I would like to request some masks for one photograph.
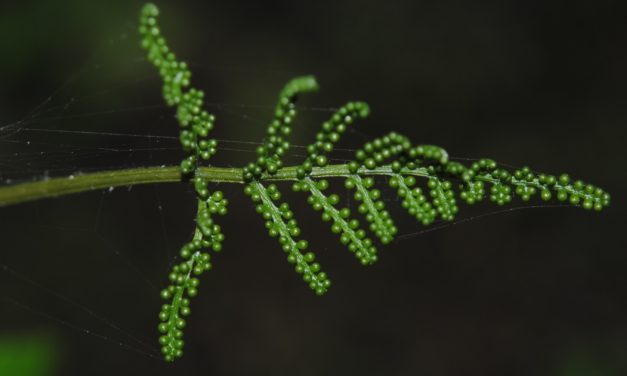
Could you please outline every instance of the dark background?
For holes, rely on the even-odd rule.
[[[159,296],[171,260],[193,229],[194,198],[190,186],[177,184],[120,188],[1,208],[0,294],[0,364],[27,363],[33,370],[13,368],[16,375],[254,375],[623,375],[627,373],[627,261],[624,220],[627,53],[627,25],[619,1],[422,1],[383,2],[363,1],[333,2],[160,1],[162,30],[180,58],[192,64],[194,86],[205,90],[209,110],[218,116],[216,138],[243,141],[261,141],[276,95],[284,83],[298,74],[316,74],[322,92],[303,97],[293,142],[305,146],[328,114],[327,110],[354,99],[369,101],[373,111],[341,145],[355,149],[365,140],[396,129],[418,142],[442,145],[454,157],[490,157],[504,163],[556,174],[564,171],[605,188],[613,195],[612,206],[601,214],[568,208],[523,210],[484,217],[380,247],[380,263],[362,268],[307,206],[304,197],[284,191],[321,262],[334,284],[326,296],[317,298],[297,277],[238,185],[220,187],[231,201],[230,215],[221,220],[227,238],[223,253],[214,257],[214,270],[202,277],[199,296],[193,300],[184,357],[173,365],[127,348],[146,349],[129,334],[156,348]],[[145,137],[178,135],[172,110],[162,105],[159,79],[139,48],[136,22],[140,1],[6,1],[0,8],[0,184],[113,168],[178,163],[181,153],[175,140]],[[398,208],[392,191],[384,191],[403,235],[423,229]],[[212,162],[218,165],[244,165],[255,154],[223,149]],[[496,210],[491,205],[461,206],[460,219]],[[100,132],[96,135],[41,132],[33,128]],[[255,145],[222,143],[227,148],[253,150]],[[142,138],[107,136],[101,132],[140,134]]]

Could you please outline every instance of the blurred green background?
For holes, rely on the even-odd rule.
[[[627,259],[624,222],[627,50],[625,6],[619,1],[462,1],[222,2],[160,1],[162,30],[180,57],[192,65],[194,85],[205,90],[209,110],[218,116],[216,138],[241,142],[227,143],[212,162],[218,165],[244,165],[255,147],[240,141],[260,141],[279,89],[298,74],[315,74],[322,92],[303,97],[293,143],[306,145],[332,109],[349,100],[365,100],[372,106],[372,117],[359,123],[342,146],[355,149],[368,139],[396,129],[418,142],[442,145],[454,157],[490,157],[504,163],[556,174],[564,171],[607,189],[614,196],[611,208],[600,214],[574,209],[533,209],[491,216],[409,238],[380,249],[380,262],[371,268],[360,267],[298,195],[286,193],[334,286],[324,298],[315,297],[298,278],[238,187],[222,187],[232,202],[229,216],[222,221],[227,238],[223,254],[214,257],[214,270],[204,276],[188,322],[185,356],[173,365],[151,356],[157,342],[158,294],[177,249],[191,235],[194,195],[186,184],[137,186],[1,208],[0,295],[0,375],[168,375],[172,374],[261,375],[623,375],[627,373]],[[138,46],[136,18],[142,1],[3,1],[0,7],[0,184],[113,168],[179,163],[181,153],[175,139],[177,132],[172,110],[162,105],[158,76]],[[402,212],[391,191],[385,192],[403,235],[423,230]],[[461,218],[495,210],[489,204],[473,208],[462,207]],[[135,134],[142,137],[120,137],[105,133]]]

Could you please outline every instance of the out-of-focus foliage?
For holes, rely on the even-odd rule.
[[[55,347],[55,343],[48,337],[44,335],[36,333],[37,334],[0,334],[0,375],[7,376],[41,376],[54,375],[57,358],[57,351]]]

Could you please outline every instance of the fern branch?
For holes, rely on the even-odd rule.
[[[210,255],[202,249],[212,249],[217,252],[221,251],[224,237],[219,226],[211,219],[211,214],[225,215],[227,202],[218,191],[210,196],[206,190],[206,183],[202,181],[196,181],[200,192],[206,192],[204,199],[199,199],[197,212],[196,227],[192,241],[184,245],[181,250],[180,255],[184,261],[173,267],[169,277],[170,285],[161,291],[161,297],[171,303],[162,306],[159,318],[161,322],[158,327],[161,333],[160,342],[165,359],[171,361],[182,356],[182,350],[184,345],[182,329],[186,326],[185,317],[190,314],[189,299],[185,297],[196,297],[199,284],[198,276],[211,269]]]
[[[365,231],[359,228],[359,221],[356,219],[350,219],[350,211],[347,207],[339,210],[334,206],[340,201],[337,195],[326,196],[322,191],[328,186],[327,180],[322,180],[315,182],[311,178],[307,177],[294,184],[292,188],[296,191],[307,191],[311,194],[308,199],[308,201],[316,211],[323,210],[322,217],[324,221],[333,221],[332,228],[332,232],[341,234],[341,243],[347,245],[350,251],[353,252],[363,265],[371,264],[377,261],[376,249],[373,245],[372,240],[366,237]]]
[[[302,253],[307,249],[308,245],[307,241],[303,240],[295,240],[300,234],[300,230],[287,203],[282,203],[278,208],[274,202],[280,199],[280,194],[276,186],[271,185],[267,188],[257,181],[253,181],[246,186],[245,193],[250,196],[253,202],[257,203],[257,212],[261,214],[266,221],[266,226],[271,237],[278,237],[280,243],[284,251],[288,253],[288,262],[295,264],[295,269],[297,273],[303,275],[303,280],[309,284],[310,288],[320,295],[325,293],[331,284],[324,272],[320,271],[320,265],[315,262],[315,257],[312,252]]]
[[[378,189],[371,189],[374,184],[372,177],[363,178],[359,175],[355,175],[345,179],[345,187],[348,189],[356,189],[354,197],[357,201],[361,201],[359,208],[359,212],[366,215],[366,218],[370,224],[370,230],[378,237],[382,244],[386,244],[390,243],[397,232],[397,230],[388,212],[385,208],[383,201],[379,200],[381,194]]]
[[[398,196],[402,198],[402,206],[406,209],[408,213],[414,217],[425,226],[431,224],[434,220],[437,214],[436,210],[431,205],[427,200],[420,187],[413,187],[416,182],[415,178],[412,176],[405,176],[398,174],[393,174],[389,183],[391,187],[397,189]]]
[[[185,181],[178,166],[154,166],[148,167],[79,174],[31,182],[0,186],[0,207],[44,199],[98,190],[149,184],[175,183]],[[511,184],[515,186],[533,186],[540,192],[547,191],[552,194],[548,199],[556,197],[561,201],[566,201],[571,195],[581,195],[580,199],[592,201],[594,210],[601,210],[609,204],[609,195],[598,188],[589,189],[585,183],[570,184],[567,176],[562,175],[555,184],[543,183],[538,179],[527,183],[512,177]],[[401,175],[427,179],[438,175],[424,166],[412,169],[404,168],[399,172],[393,169],[392,165],[379,166],[373,169],[359,168],[352,173],[350,164],[335,164],[322,167],[314,167],[309,176],[313,178],[347,178],[357,176],[380,176],[397,177]],[[244,168],[198,167],[195,175],[210,183],[243,184],[247,183],[242,176]],[[286,166],[273,175],[264,174],[258,180],[263,182],[298,181],[298,169],[302,166]],[[474,183],[500,183],[499,179],[491,176],[481,175],[475,178]]]

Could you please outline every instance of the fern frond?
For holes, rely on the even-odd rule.
[[[437,216],[437,212],[433,207],[424,194],[420,187],[414,187],[416,180],[413,176],[404,176],[395,172],[392,176],[389,182],[390,187],[397,189],[398,196],[402,199],[402,206],[406,209],[408,213],[414,217],[425,226],[431,225]]]
[[[162,353],[167,361],[171,361],[182,356],[182,350],[184,345],[182,329],[187,325],[184,318],[190,314],[189,298],[196,296],[199,283],[198,277],[204,272],[211,269],[211,258],[208,252],[203,251],[211,249],[216,252],[221,251],[224,238],[220,226],[213,221],[212,214],[226,215],[227,200],[223,198],[221,192],[216,192],[210,195],[206,189],[206,184],[198,179],[199,191],[206,192],[205,199],[199,199],[197,212],[195,233],[192,241],[184,245],[180,252],[180,256],[184,261],[173,267],[169,275],[170,285],[161,292],[161,297],[170,303],[163,305],[159,317],[161,321],[159,325],[159,330],[162,334],[159,340],[162,347]]]
[[[345,180],[345,188],[350,189],[355,189],[354,197],[357,201],[361,202],[358,208],[359,212],[365,215],[367,220],[370,223],[369,230],[375,234],[382,244],[387,244],[391,242],[398,231],[389,213],[386,209],[383,201],[379,199],[381,198],[381,191],[373,187],[374,185],[374,179],[370,177],[363,178],[359,175],[355,175]]]
[[[356,151],[355,156],[355,161],[351,162],[350,166],[353,173],[357,172],[358,168],[362,166],[368,169],[372,169],[378,166],[386,165],[394,161],[391,165],[397,172],[401,167],[401,161],[396,161],[399,155],[404,155],[411,147],[411,143],[408,138],[395,132],[392,132],[387,135],[373,140],[364,144],[362,148]]]
[[[280,93],[278,101],[275,110],[273,119],[268,127],[266,138],[263,143],[257,150],[257,158],[256,162],[251,162],[244,170],[244,180],[249,181],[255,179],[259,179],[263,173],[267,173],[271,175],[275,174],[283,165],[281,158],[290,146],[289,142],[285,140],[285,136],[288,136],[291,132],[291,125],[296,115],[295,100],[299,94],[318,90],[318,84],[313,76],[302,76],[294,79],[287,83]]]
[[[376,250],[373,244],[372,240],[366,237],[366,232],[360,228],[358,219],[350,219],[350,209],[344,208],[338,210],[336,206],[339,202],[339,198],[337,194],[326,196],[323,192],[328,186],[328,181],[323,179],[316,182],[307,177],[293,184],[293,191],[308,191],[310,195],[307,200],[316,211],[323,211],[322,217],[323,221],[327,222],[332,221],[331,229],[333,233],[340,234],[340,242],[348,247],[355,255],[363,265],[369,265],[377,261]]]
[[[181,174],[191,179],[198,201],[198,205],[195,234],[191,242],[182,247],[180,255],[185,261],[173,267],[170,276],[171,285],[162,291],[162,297],[172,302],[163,306],[159,316],[161,323],[158,328],[162,334],[160,341],[165,359],[171,361],[182,356],[184,318],[190,313],[189,300],[185,296],[192,297],[196,295],[199,282],[198,278],[194,277],[211,268],[209,253],[201,251],[205,249],[221,250],[224,236],[219,225],[214,222],[212,215],[225,215],[227,202],[220,190],[210,194],[205,180],[195,176],[199,160],[208,160],[217,152],[217,140],[209,138],[209,132],[213,129],[215,117],[203,108],[204,92],[195,88],[188,88],[191,83],[191,73],[186,63],[178,60],[167,44],[159,29],[157,21],[158,9],[154,4],[146,4],[141,10],[139,31],[142,37],[142,47],[148,51],[148,60],[158,69],[163,82],[163,95],[166,103],[170,106],[176,106],[176,115],[180,128],[179,140],[186,156],[180,163]]]
[[[291,133],[291,125],[296,115],[295,101],[298,94],[318,90],[318,84],[312,76],[302,76],[294,79],[287,83],[280,92],[273,119],[268,126],[266,138],[263,143],[257,150],[257,162],[251,162],[243,171],[243,179],[249,183],[245,189],[245,193],[250,196],[257,205],[257,211],[264,217],[271,236],[279,236],[279,242],[288,254],[288,262],[296,264],[295,269],[318,295],[323,295],[331,284],[324,272],[320,272],[320,264],[313,262],[315,258],[313,253],[309,252],[304,255],[300,252],[305,250],[308,243],[304,240],[297,241],[293,239],[301,233],[287,203],[282,203],[277,207],[274,201],[279,200],[281,195],[276,186],[272,184],[267,188],[257,180],[264,174],[274,175],[283,165],[281,158],[289,149],[290,143],[284,138]]]
[[[321,167],[328,165],[327,156],[332,150],[350,124],[358,117],[364,118],[370,113],[368,104],[361,102],[349,102],[336,111],[329,120],[322,124],[322,129],[316,135],[316,141],[307,147],[308,156],[297,170],[298,182],[294,183],[293,190],[309,192],[308,201],[316,211],[323,210],[322,219],[326,221],[332,221],[332,232],[340,234],[340,241],[351,250],[364,266],[377,261],[376,250],[371,239],[366,237],[366,232],[360,228],[359,220],[350,218],[351,214],[350,209],[344,208],[338,210],[336,207],[339,202],[339,197],[335,194],[327,197],[323,192],[328,186],[328,181],[323,179],[315,182],[308,176],[312,171],[314,166]]]
[[[567,202],[573,205],[580,205],[587,210],[593,209],[599,211],[606,207],[610,204],[610,195],[602,189],[579,180],[574,181],[566,174],[562,174],[558,177],[553,175],[533,172],[528,166],[511,171],[505,168],[499,168],[497,163],[489,159],[481,159],[467,168],[459,163],[450,163],[442,169],[442,173],[457,177],[462,180],[460,197],[470,204],[480,201],[484,196],[485,184],[491,185],[490,192],[490,200],[499,205],[504,205],[512,201],[515,195],[524,201],[528,201],[539,193],[542,201],[549,201],[555,198],[561,202]]]
[[[334,146],[340,139],[342,135],[346,130],[348,126],[352,124],[356,118],[364,118],[368,116],[370,112],[369,106],[363,102],[349,102],[336,111],[329,120],[322,124],[322,129],[316,135],[316,141],[307,147],[307,157],[297,171],[297,176],[300,180],[312,172],[313,167],[320,167],[328,165],[327,155],[333,150]]]
[[[153,4],[148,3],[143,7],[140,16],[140,24],[139,31],[142,37],[141,46],[148,51],[147,59],[158,69],[163,82],[163,95],[166,102],[169,106],[176,106],[176,116],[181,129],[179,138],[183,149],[188,155],[181,163],[181,170],[183,174],[189,175],[194,173],[199,159],[208,160],[217,152],[217,140],[208,138],[209,132],[213,129],[215,120],[214,116],[203,109],[204,92],[195,88],[185,89],[191,85],[191,73],[186,62],[177,60],[175,53],[171,50],[161,33],[157,20],[159,13],[158,8]]]
[[[277,207],[275,203],[281,197],[280,193],[275,185],[271,185],[267,188],[260,183],[253,181],[246,186],[245,193],[251,197],[252,201],[257,204],[256,208],[258,213],[266,220],[266,227],[271,237],[277,237],[283,249],[288,255],[287,259],[289,263],[295,264],[295,270],[298,274],[302,274],[304,280],[316,294],[321,295],[325,293],[331,284],[324,272],[320,271],[320,266],[315,260],[315,256],[312,252],[302,253],[306,251],[309,243],[305,240],[296,240],[301,232],[287,203],[283,203]]]
[[[139,31],[142,37],[142,47],[148,51],[148,60],[152,62],[158,69],[163,81],[163,95],[165,100],[168,105],[172,106],[180,103],[182,96],[182,90],[186,87],[190,85],[191,73],[186,63],[177,61],[176,56],[170,49],[167,44],[165,39],[162,35],[157,23],[157,18],[159,15],[159,9],[153,4],[147,3],[142,9],[140,16],[140,24]]]

